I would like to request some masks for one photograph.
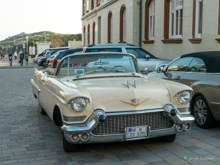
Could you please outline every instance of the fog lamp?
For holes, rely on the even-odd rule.
[[[176,125],[176,130],[179,132],[183,131],[183,125]]]
[[[89,139],[89,134],[85,133],[81,135],[81,140],[84,141],[88,141]]]
[[[79,136],[77,134],[73,134],[75,135],[72,135],[72,139],[75,143],[76,142],[79,140]]]
[[[185,124],[184,123],[184,128],[187,132],[188,131],[191,129],[191,124],[189,123]]]

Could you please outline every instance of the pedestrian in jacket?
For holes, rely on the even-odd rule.
[[[20,56],[20,65],[23,66],[24,55],[23,51],[21,51]]]
[[[9,51],[8,57],[9,59],[9,63],[11,67],[12,65],[12,60],[13,56],[11,51]]]
[[[25,55],[25,61],[27,67],[28,65],[28,52],[26,52]]]

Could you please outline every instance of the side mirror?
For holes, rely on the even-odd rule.
[[[143,74],[147,74],[146,75],[150,72],[148,72],[148,68],[145,68]]]
[[[156,71],[158,72],[156,73],[162,73],[163,72],[166,65],[162,65],[158,67]]]
[[[151,58],[151,56],[150,55],[146,55],[145,57],[147,60]]]

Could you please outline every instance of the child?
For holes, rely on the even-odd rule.
[[[25,52],[25,61],[27,67],[28,65],[28,52]]]

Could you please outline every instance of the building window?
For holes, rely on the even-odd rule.
[[[96,5],[97,7],[100,6],[100,0],[96,0]]]
[[[93,44],[95,44],[95,22],[93,22]]]
[[[88,26],[88,39],[87,37],[88,41],[88,45],[90,45],[90,23]]]
[[[83,0],[83,15],[85,15],[86,8],[85,4],[85,0]]]
[[[192,39],[189,39],[190,42],[194,44],[194,43],[197,44],[195,43],[200,43],[202,39],[201,40],[202,28],[202,19],[203,11],[202,13],[203,9],[203,0],[193,0],[193,14],[192,31]]]
[[[202,30],[202,12],[203,8],[202,3],[203,5],[202,0],[196,0],[196,12],[195,16],[196,14],[195,18],[196,16],[195,21],[195,38],[201,38]]]
[[[113,35],[113,25],[112,12],[110,11],[108,15],[108,43],[112,43]]]
[[[126,9],[125,5],[122,5],[120,12],[120,42],[118,43],[126,43]]]
[[[149,40],[154,40],[154,32],[155,18],[155,2],[156,1],[152,0],[149,8]]]
[[[94,0],[91,0],[91,10],[95,9],[94,8]]]
[[[183,0],[171,0],[170,3],[170,24],[169,31],[170,33],[169,37],[172,38],[181,38],[182,36],[183,19]]]
[[[146,44],[150,44],[154,43],[153,38],[154,40],[154,28],[155,16],[154,11],[155,13],[155,0],[147,0],[145,4],[145,41],[142,42]]]
[[[161,41],[166,44],[171,44],[175,43],[176,44],[180,44],[182,43],[182,39],[181,39],[183,31],[183,0],[164,0],[164,39]]]
[[[90,2],[89,1],[91,0],[86,0],[86,13],[88,13],[90,8]]]
[[[85,47],[86,42],[85,44],[86,40],[86,27],[84,25],[83,36],[83,44]]]

